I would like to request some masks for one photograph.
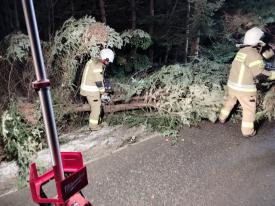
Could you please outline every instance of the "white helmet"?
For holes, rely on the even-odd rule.
[[[110,49],[102,49],[100,52],[100,56],[102,60],[104,60],[108,59],[109,62],[113,63],[114,57],[114,52]]]
[[[257,27],[253,27],[253,28],[248,30],[245,34],[244,39],[244,45],[256,46],[257,45],[260,43],[260,44],[264,44],[264,42],[260,39],[264,36],[264,32],[260,29]]]

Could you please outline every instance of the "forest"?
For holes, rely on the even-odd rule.
[[[102,48],[111,48],[115,53],[114,63],[107,67],[106,76],[114,90],[110,104],[105,105],[105,120],[109,125],[124,124],[132,126],[144,123],[149,130],[156,130],[176,141],[178,131],[183,125],[194,126],[203,120],[215,122],[223,103],[227,88],[226,84],[231,63],[238,49],[235,44],[242,44],[244,33],[249,29],[255,26],[259,27],[275,37],[275,3],[271,0],[180,0],[59,0],[48,0],[44,1],[34,1],[41,44],[48,76],[51,82],[51,89],[57,125],[59,133],[65,133],[87,124],[89,109],[85,100],[79,93],[82,73],[87,61],[96,57]],[[21,2],[17,0],[2,0],[0,10],[0,67],[1,71],[0,102],[1,127],[0,132],[0,160],[16,160],[20,168],[20,175],[23,179],[27,177],[30,157],[46,146],[44,127],[37,94],[31,86],[35,76],[28,38],[25,25]],[[270,82],[258,95],[257,121],[270,120],[275,117],[275,89]],[[232,121],[240,121],[240,108],[236,108],[237,112],[231,117]]]

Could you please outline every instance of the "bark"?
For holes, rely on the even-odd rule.
[[[49,23],[48,32],[49,39],[51,39],[53,32],[54,34],[55,28],[55,20],[54,16],[55,11],[54,6],[55,8],[54,1],[52,0],[50,0],[49,3],[48,7],[49,6],[48,22]]]
[[[175,50],[174,59],[174,64],[177,63],[178,63],[179,51],[179,49],[177,49]]]
[[[70,0],[71,8],[72,17],[73,16],[75,16],[75,9],[74,0]]]
[[[154,0],[150,0],[150,15],[152,18],[152,20],[155,15],[154,8]],[[154,32],[154,21],[152,21],[149,28],[149,33],[152,39]],[[149,50],[149,57],[151,62],[153,63],[154,55],[154,51],[152,47]]]
[[[155,106],[145,103],[128,103],[130,104],[126,104],[110,105],[106,105],[103,107],[104,111],[104,113],[113,113],[117,112],[133,110],[145,108],[151,107],[151,108]],[[90,111],[90,105],[88,104],[84,104],[82,105],[75,105],[69,112],[79,113],[80,112],[86,112]]]
[[[178,0],[176,0],[171,12],[169,16],[170,16],[170,18],[173,16],[176,10],[178,4]]]
[[[195,52],[194,55],[195,53],[194,57],[197,58],[198,58],[199,54],[199,50],[200,40],[200,30],[199,30],[197,35],[195,48]]]
[[[136,0],[131,0],[131,16],[132,22],[131,27],[133,30],[136,29],[136,18],[137,20],[136,15]]]
[[[194,59],[198,58],[199,53],[200,37],[200,31],[198,31],[197,34],[196,38],[192,41],[191,52],[193,60]]]
[[[186,27],[185,47],[185,53],[184,62],[187,63],[187,60],[189,52],[189,44],[190,28],[190,13],[191,7],[190,0],[187,0],[188,4],[187,12],[186,17],[187,26]]]
[[[12,4],[14,3],[12,2],[6,2],[1,5],[2,9],[1,7],[2,12],[1,17],[2,30],[1,32],[5,31],[5,35],[13,31],[14,27],[15,27],[14,24],[13,9],[14,9]]]
[[[99,4],[100,8],[101,18],[102,22],[106,24],[107,21],[106,18],[105,4],[104,0],[99,0]]]
[[[168,45],[166,48],[164,60],[164,64],[167,64],[168,63],[168,59],[170,50],[170,48]]]
[[[20,24],[18,10],[18,4],[17,6],[18,2],[17,0],[14,0],[14,8],[15,22],[15,26],[16,30],[19,30],[20,28]]]
[[[131,27],[133,30],[136,29],[136,0],[131,0]],[[133,47],[130,52],[130,56],[133,57],[135,57],[137,52],[137,49]],[[136,70],[134,66],[132,72],[136,72]]]

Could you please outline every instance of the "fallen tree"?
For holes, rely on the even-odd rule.
[[[155,108],[155,106],[145,103],[126,103],[126,104],[108,105],[104,105],[103,107],[104,113],[113,113],[127,111],[140,109],[151,108]],[[87,112],[91,111],[90,105],[88,104],[82,104],[78,105],[72,105],[71,109],[67,112],[69,113],[74,112],[72,113]]]

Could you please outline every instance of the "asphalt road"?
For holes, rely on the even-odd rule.
[[[155,138],[130,146],[111,155],[92,162],[88,163],[89,184],[84,191],[85,195],[94,205],[101,206],[170,206],[275,206],[275,122],[263,124],[256,138],[249,139],[241,138],[239,124],[226,123],[227,125],[204,123],[198,128],[184,128],[180,140],[174,147],[163,138]],[[10,205],[15,206],[34,205],[30,198],[29,191],[26,189],[0,198],[0,205]]]

